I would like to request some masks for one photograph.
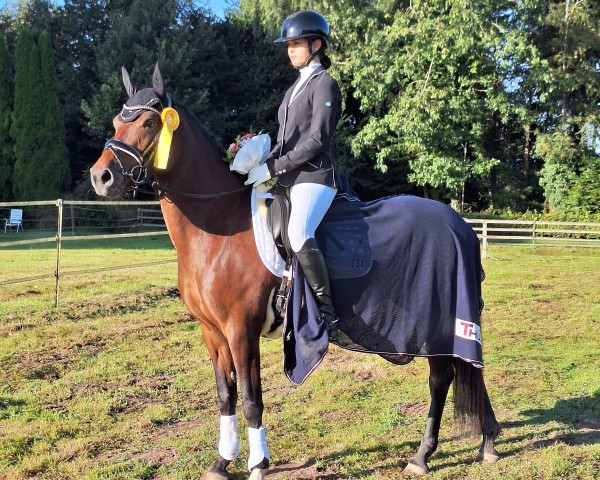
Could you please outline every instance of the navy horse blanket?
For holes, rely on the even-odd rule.
[[[409,363],[416,356],[457,356],[479,368],[483,367],[481,344],[480,314],[483,304],[481,293],[483,271],[481,266],[479,240],[471,227],[449,206],[436,201],[410,196],[395,196],[365,203],[347,193],[336,198],[317,232],[317,240],[326,260],[330,275],[333,299],[341,333],[333,342],[348,349],[377,354],[396,364]],[[324,326],[318,322],[318,310],[300,267],[296,265],[290,303],[284,326],[284,370],[289,380],[299,386],[321,361],[328,348],[329,339]]]

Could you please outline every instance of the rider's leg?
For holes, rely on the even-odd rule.
[[[292,187],[290,192],[291,212],[288,229],[291,246],[295,253],[305,276],[315,296],[321,317],[330,331],[335,329],[336,318],[332,302],[330,283],[325,261],[315,239],[315,231],[325,215],[335,196],[336,189],[319,184],[303,183]]]

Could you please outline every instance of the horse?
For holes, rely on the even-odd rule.
[[[263,479],[269,467],[270,457],[262,420],[263,408],[259,341],[272,292],[282,281],[264,266],[256,249],[250,210],[251,190],[244,185],[242,176],[231,171],[224,159],[224,150],[217,140],[185,106],[173,100],[166,94],[163,77],[157,63],[152,79],[152,87],[140,89],[132,82],[126,69],[122,68],[123,82],[130,99],[113,121],[115,133],[90,171],[92,185],[98,195],[116,199],[144,183],[150,184],[158,195],[163,216],[178,258],[178,284],[180,295],[191,315],[198,321],[214,370],[220,417],[220,429],[217,458],[201,478],[208,480],[222,480],[228,478],[227,466],[239,455],[236,409],[239,381],[244,415],[248,423],[249,447],[248,467],[251,480]],[[500,457],[494,445],[499,429],[483,379],[482,369],[453,356],[428,356],[431,401],[424,434],[419,449],[409,460],[404,470],[404,475],[415,476],[429,472],[428,459],[436,451],[443,410],[450,385],[455,382],[455,414],[460,422],[474,426],[483,439],[476,460],[482,462],[494,462]],[[157,168],[153,161],[158,137],[164,127],[161,115],[171,107],[182,121],[172,137],[166,168]],[[148,99],[159,101],[151,106]]]

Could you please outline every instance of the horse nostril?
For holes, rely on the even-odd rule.
[[[105,184],[109,183],[112,179],[112,175],[110,171],[105,169],[100,178],[102,183]]]

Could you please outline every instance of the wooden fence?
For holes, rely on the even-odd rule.
[[[489,244],[493,243],[507,245],[530,245],[534,247],[549,247],[554,246],[600,248],[600,223],[564,222],[480,219],[466,219],[477,234],[482,244],[482,258],[487,256]]]
[[[164,219],[160,210],[156,208],[137,208],[137,220],[136,227],[145,228],[151,227],[166,228],[165,224]]]
[[[47,242],[56,242],[56,268],[53,274],[39,275],[34,278],[56,277],[56,293],[55,304],[58,305],[59,277],[72,272],[62,272],[60,259],[62,242],[66,240],[89,240],[105,238],[131,237],[167,234],[163,218],[157,201],[146,202],[100,201],[93,202],[64,200],[60,199],[55,201],[35,202],[0,202],[0,209],[48,206],[57,208],[54,226],[56,235],[16,240],[14,235],[10,241],[0,241],[0,248]],[[600,223],[561,222],[483,219],[466,219],[480,238],[482,246],[482,257],[487,257],[489,244],[518,245],[529,245],[533,247],[550,247],[554,246],[600,248]],[[116,206],[137,206],[132,215],[120,219],[119,231],[124,233],[107,233],[99,235],[82,235],[84,228],[77,224],[81,221],[74,211],[76,207],[81,208],[85,206],[89,207]],[[30,278],[19,278],[2,283],[12,283],[31,280]]]

